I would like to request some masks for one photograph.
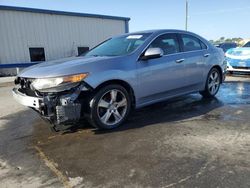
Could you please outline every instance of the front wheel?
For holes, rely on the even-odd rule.
[[[214,97],[217,93],[219,90],[221,82],[221,75],[220,71],[216,68],[212,68],[209,73],[207,79],[206,83],[205,90],[200,92],[200,94],[204,97]]]
[[[130,111],[131,107],[131,98],[129,94],[125,88],[119,85],[114,84],[103,87],[99,90],[94,96],[90,102],[90,116],[89,120],[92,125],[100,129],[112,129],[117,127],[121,125],[126,119]]]

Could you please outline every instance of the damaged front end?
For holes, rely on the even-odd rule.
[[[41,91],[43,89],[38,90],[34,87],[34,83],[37,79],[27,78],[22,78],[18,77],[15,81],[15,87],[13,90],[13,95],[16,100],[23,105],[30,107],[41,115],[42,118],[50,122],[51,128],[55,131],[60,131],[65,130],[73,126],[77,122],[78,122],[83,115],[83,108],[84,110],[83,101],[84,99],[80,98],[80,95],[85,92],[89,92],[93,89],[90,86],[81,80],[76,82],[70,83],[62,84],[55,89],[48,89]]]

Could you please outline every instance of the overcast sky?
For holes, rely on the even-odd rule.
[[[0,0],[0,5],[4,5],[28,7],[46,9],[76,12],[103,14],[108,15],[129,17],[131,18],[130,25],[130,31],[137,31],[139,30],[169,28],[174,29],[185,29],[185,0],[121,0],[123,1],[115,0]],[[189,0],[189,30],[199,34],[208,39],[216,39],[222,36],[227,37],[235,37],[250,38],[250,24],[249,20],[250,16],[250,0]]]

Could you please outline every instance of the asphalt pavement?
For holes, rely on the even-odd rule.
[[[204,99],[198,94],[187,95],[149,106],[132,113],[126,123],[120,128],[110,131],[97,131],[83,120],[77,129],[57,134],[51,132],[47,123],[42,120],[35,112],[16,103],[11,96],[12,83],[0,83],[0,187],[114,187],[160,187],[164,188],[171,187],[243,187],[250,188],[250,78],[240,77],[227,77],[226,81],[222,86],[216,98],[212,99]]]

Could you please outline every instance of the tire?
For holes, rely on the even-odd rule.
[[[126,119],[131,109],[131,97],[126,89],[120,85],[112,84],[113,85],[109,85],[105,86],[96,92],[90,101],[89,106],[90,104],[89,117],[89,122],[95,127],[99,129],[113,129],[119,127]]]
[[[221,82],[221,75],[220,71],[216,68],[213,68],[209,71],[206,82],[205,90],[201,91],[200,93],[203,97],[208,98],[214,97],[217,93],[219,90]]]

